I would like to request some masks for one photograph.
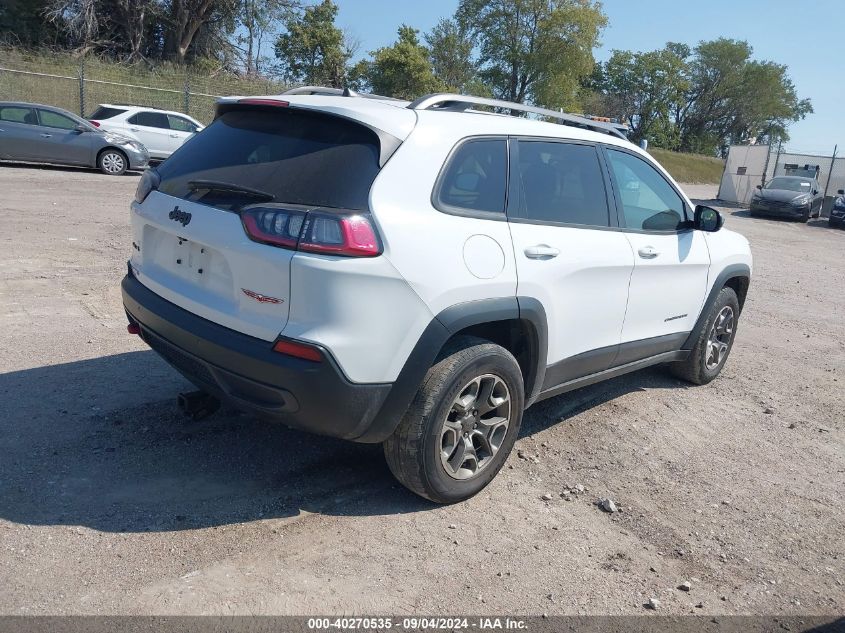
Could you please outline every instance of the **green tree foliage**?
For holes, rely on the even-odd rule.
[[[412,99],[425,94],[445,90],[445,84],[435,76],[429,56],[429,50],[420,42],[417,30],[403,24],[398,30],[398,39],[394,44],[371,52],[372,60],[365,60],[356,65],[352,75],[359,86],[366,86],[375,93],[405,99]]]
[[[576,103],[580,82],[594,67],[593,50],[607,21],[599,3],[588,0],[460,0],[456,16],[459,24],[472,35],[477,46],[482,79],[497,97],[521,103],[531,102],[553,108],[572,108]]]
[[[283,74],[287,80],[308,85],[325,85],[333,87],[343,87],[346,82],[347,69],[350,53],[345,45],[343,32],[335,24],[338,8],[331,0],[323,0],[319,4],[308,6],[303,11],[292,11],[284,22],[285,32],[278,38],[275,49],[277,56],[281,63]]]
[[[23,46],[29,48],[46,45],[51,46],[65,46],[64,38],[54,24],[44,19],[44,14],[48,7],[48,0],[1,0],[0,5],[0,40],[3,44]]]
[[[752,60],[752,47],[746,42],[721,38],[701,43],[693,49],[686,45],[670,42],[663,49],[642,53],[615,50],[607,62],[599,65],[584,83],[586,95],[584,101],[594,114],[618,117],[629,122],[633,141],[645,138],[658,147],[709,154],[724,153],[728,145],[752,140],[788,140],[787,126],[813,111],[808,99],[799,99],[786,67],[772,62]]]
[[[613,112],[591,112],[607,116],[614,116],[631,123],[630,138],[635,141],[645,138],[661,147],[675,148],[679,141],[673,118],[678,109],[683,105],[688,87],[685,62],[670,46],[660,50],[641,53],[614,50],[609,60],[600,67],[597,83],[603,93],[612,96],[605,105],[614,108]]]
[[[755,61],[750,58],[753,51],[747,42],[722,38],[707,42],[701,42],[696,48],[688,66],[689,89],[686,95],[686,104],[679,114],[678,121],[682,150],[706,153],[718,151],[724,152],[728,144],[746,141],[753,137],[771,140],[788,140],[787,125],[813,112],[809,99],[799,99],[786,67],[769,61]]]
[[[472,39],[466,29],[462,28],[455,19],[443,18],[438,23],[425,37],[434,76],[438,79],[447,91],[462,93],[468,92],[477,94],[479,90],[478,68],[473,58],[473,44]]]

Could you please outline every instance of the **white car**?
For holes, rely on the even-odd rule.
[[[204,127],[200,122],[185,114],[148,107],[122,105],[100,104],[89,118],[90,123],[101,129],[121,134],[139,142],[146,147],[152,158],[162,160],[167,158],[187,140]]]
[[[322,89],[301,89],[275,97],[227,98],[219,102],[215,121],[171,159],[143,176],[131,208],[133,251],[122,289],[130,329],[201,389],[179,400],[189,414],[213,409],[217,399],[300,429],[361,442],[381,442],[391,470],[408,489],[442,504],[463,500],[481,490],[501,468],[517,438],[524,409],[541,400],[651,365],[665,363],[678,376],[698,385],[713,380],[727,361],[749,285],[752,259],[747,239],[726,229],[717,210],[693,204],[662,167],[606,124],[521,105],[456,95],[429,95],[411,103]],[[543,121],[478,111],[482,107],[529,111],[548,118]]]

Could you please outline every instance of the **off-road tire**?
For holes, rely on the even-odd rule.
[[[729,287],[724,287],[720,291],[714,303],[708,313],[707,318],[697,335],[696,342],[689,356],[686,360],[669,364],[669,371],[677,377],[694,384],[701,385],[708,383],[717,377],[723,367],[732,348],[735,339],[739,314],[739,303],[735,291]],[[731,308],[733,321],[732,332],[727,347],[715,367],[708,367],[708,341],[713,331],[716,320],[725,308]]]
[[[465,500],[482,490],[496,475],[506,460],[518,435],[524,407],[524,389],[522,372],[516,360],[508,350],[484,339],[468,336],[461,336],[448,343],[426,375],[410,406],[392,436],[384,442],[383,447],[388,466],[398,481],[413,492],[436,503],[449,504]],[[453,409],[454,402],[468,383],[479,377],[490,375],[500,378],[507,387],[510,399],[509,423],[499,448],[479,472],[467,479],[456,479],[450,476],[441,460],[444,421]]]

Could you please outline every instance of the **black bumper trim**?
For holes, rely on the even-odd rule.
[[[130,321],[140,325],[142,338],[170,364],[198,387],[251,413],[315,433],[347,439],[356,439],[366,434],[391,390],[391,384],[356,384],[347,380],[328,350],[322,349],[324,361],[317,363],[272,352],[272,343],[243,334],[207,320],[173,304],[147,288],[130,273],[121,283],[124,306]]]

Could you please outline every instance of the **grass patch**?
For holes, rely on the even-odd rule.
[[[675,152],[656,148],[647,150],[672,176],[678,183],[709,184],[718,184],[721,180],[724,168],[724,161],[719,158],[696,154]]]

